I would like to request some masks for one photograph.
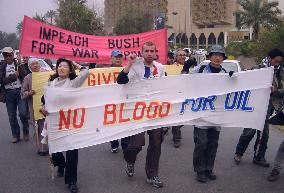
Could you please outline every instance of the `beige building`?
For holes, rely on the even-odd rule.
[[[143,0],[145,1],[137,0],[105,0],[105,28],[108,33],[112,32],[115,21],[129,6],[136,6],[140,9],[148,10],[154,15],[158,13],[165,13],[167,20],[166,25],[168,28],[168,41],[174,44],[181,44],[184,46],[194,48],[207,48],[207,47],[217,43],[226,45],[230,41],[239,41],[243,39],[248,39],[249,33],[245,30],[238,32],[236,29],[236,15],[233,13],[240,8],[236,0]]]
[[[117,20],[121,16],[130,8],[133,7],[137,9],[140,9],[152,15],[155,15],[155,13],[166,13],[167,11],[167,0],[105,0],[104,12],[104,16],[105,30],[110,35],[113,31],[113,29]]]

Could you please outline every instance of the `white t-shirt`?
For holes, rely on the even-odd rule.
[[[5,89],[14,89],[21,88],[21,83],[18,77],[17,80],[11,83],[5,85]],[[7,77],[12,74],[16,73],[15,67],[14,63],[10,64],[7,64],[6,69],[6,77]]]

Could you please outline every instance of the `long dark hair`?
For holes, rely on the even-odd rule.
[[[49,81],[52,81],[59,77],[58,72],[58,67],[61,62],[66,62],[68,65],[70,70],[69,79],[72,80],[76,78],[77,77],[72,61],[62,58],[60,58],[57,60],[56,67],[56,73],[50,76]]]

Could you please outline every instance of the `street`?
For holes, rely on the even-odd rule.
[[[146,183],[145,167],[146,145],[139,155],[135,167],[135,173],[133,178],[128,178],[124,171],[125,165],[121,148],[118,154],[114,154],[110,153],[110,143],[84,148],[79,151],[78,181],[79,191],[83,193],[152,193],[158,192],[165,193],[276,193],[284,193],[284,172],[280,176],[278,181],[273,183],[265,180],[272,168],[263,168],[252,163],[254,138],[251,143],[240,165],[235,165],[233,158],[235,151],[235,147],[242,130],[241,128],[223,128],[221,132],[218,152],[215,164],[215,171],[218,177],[216,181],[211,181],[205,184],[201,184],[196,182],[192,164],[192,158],[194,145],[193,140],[193,127],[187,126],[182,128],[182,146],[178,149],[174,148],[171,140],[172,136],[170,130],[166,137],[162,146],[162,150],[159,175],[164,183],[164,187],[160,189],[156,189]],[[64,178],[55,178],[52,182],[48,157],[41,157],[36,154],[35,142],[33,135],[34,131],[30,130],[30,141],[26,142],[22,141],[16,144],[11,144],[11,133],[6,108],[4,104],[0,102],[0,146],[1,150],[0,159],[0,193],[60,193],[69,192],[64,183]],[[275,155],[278,148],[284,137],[284,133],[271,127],[267,153],[266,156],[267,161],[272,164]]]

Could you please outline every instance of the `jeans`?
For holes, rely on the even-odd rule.
[[[254,129],[248,128],[244,128],[243,132],[239,139],[239,141],[236,148],[236,154],[242,156],[246,150],[250,142],[256,133],[257,133],[257,136],[254,147],[254,159],[261,160],[263,160],[265,157],[269,135],[269,127],[267,123],[266,123],[264,128],[263,131],[264,132],[257,131]]]
[[[17,117],[17,108],[18,108],[20,120],[21,120],[23,127],[23,133],[24,135],[28,135],[29,133],[29,114],[28,110],[27,101],[26,100],[22,100],[21,97],[20,92],[21,94],[21,89],[8,89],[4,92],[6,92],[6,104],[7,112],[9,117],[9,121],[12,133],[12,136],[16,138],[20,138],[20,128]]]
[[[282,167],[281,167],[283,163],[284,159],[284,139],[280,145],[275,158],[274,163],[274,168],[278,170],[278,171],[281,170]]]
[[[207,129],[203,129],[196,127],[194,127],[194,141],[195,145],[193,157],[193,161],[194,171],[198,173],[208,171],[212,171],[214,167],[214,164],[218,146],[219,137],[220,131],[218,131],[213,127]]]
[[[269,137],[269,127],[268,120],[273,111],[273,107],[271,99],[270,99],[266,116],[265,124],[262,132],[258,130],[257,132],[255,129],[248,128],[244,128],[243,132],[239,139],[239,141],[236,148],[236,154],[242,156],[246,150],[250,142],[256,133],[257,133],[257,136],[254,147],[254,159],[260,160],[264,160],[267,147],[267,145]]]

